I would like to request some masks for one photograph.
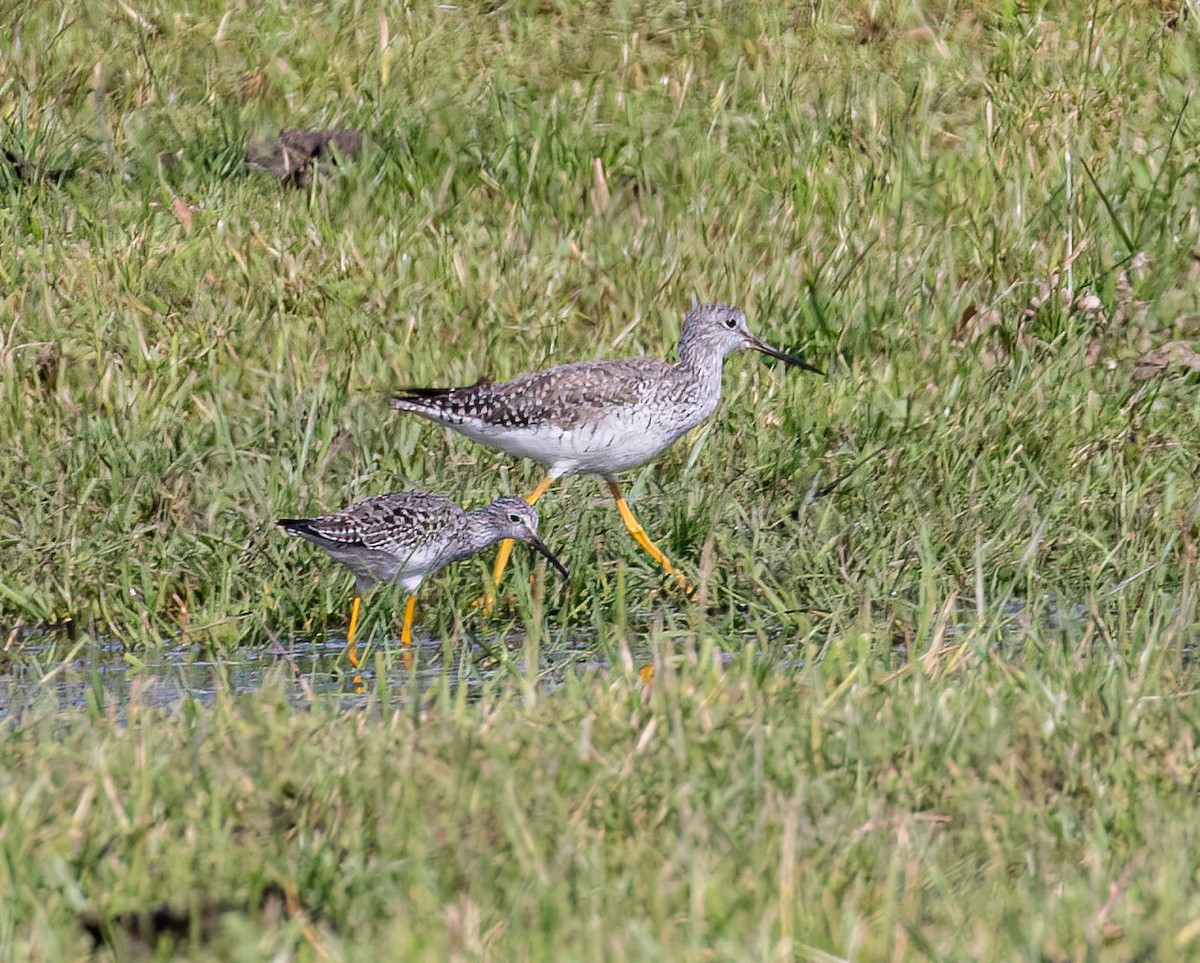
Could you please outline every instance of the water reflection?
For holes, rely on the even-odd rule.
[[[488,681],[499,677],[529,678],[523,633],[515,631],[502,635],[468,636],[446,644],[439,638],[417,639],[414,651],[416,670],[406,670],[399,643],[375,641],[364,649],[364,671],[356,673],[346,659],[344,637],[301,639],[219,653],[202,646],[156,646],[129,652],[121,644],[81,634],[72,637],[27,635],[10,651],[0,651],[0,719],[12,720],[28,709],[84,709],[90,706],[120,715],[128,706],[172,707],[189,700],[210,704],[221,693],[255,693],[270,685],[299,707],[320,699],[353,707],[380,694],[403,696],[438,684],[458,688],[470,698]],[[1081,604],[1060,604],[1047,596],[1036,607],[1015,599],[1006,603],[983,624],[972,618],[973,610],[961,604],[942,632],[946,645],[982,632],[1006,659],[1019,659],[1021,647],[1036,638],[1079,639],[1093,618]],[[547,631],[538,646],[537,675],[539,688],[554,690],[569,673],[607,672],[618,655],[591,630],[574,627]],[[786,633],[777,623],[768,628],[751,615],[744,615],[747,625],[726,626],[726,651],[712,654],[728,664],[744,644],[759,640],[754,657],[780,670],[799,670],[814,639],[837,627],[813,624],[812,635],[803,638]],[[694,627],[663,630],[659,621],[662,644],[679,647],[696,638]],[[650,661],[648,632],[640,632],[631,670]],[[893,641],[892,655],[903,663],[911,657],[903,639]],[[924,651],[930,640],[917,639],[917,655]],[[645,613],[644,627],[655,620]]]
[[[415,640],[415,671],[406,670],[399,643],[360,645],[365,669],[357,673],[345,658],[345,639],[296,640],[260,648],[214,652],[205,647],[156,647],[129,652],[123,645],[100,639],[83,638],[75,642],[38,644],[26,641],[18,651],[0,655],[0,720],[35,706],[54,709],[86,708],[89,704],[118,710],[130,705],[168,708],[189,699],[209,704],[221,693],[254,693],[267,685],[282,686],[291,702],[301,706],[321,698],[353,705],[379,689],[382,681],[389,689],[422,688],[443,683],[476,690],[506,662],[521,671],[523,637],[518,635],[482,642],[471,640],[451,647],[448,660],[440,639]],[[553,683],[568,667],[576,670],[607,669],[610,663],[594,654],[594,639],[576,639],[545,645],[539,664],[540,681]]]

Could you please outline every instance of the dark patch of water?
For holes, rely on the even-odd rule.
[[[170,708],[190,699],[209,704],[220,694],[255,693],[268,684],[283,685],[289,700],[300,707],[321,698],[354,705],[380,689],[380,674],[390,691],[401,693],[442,683],[477,691],[501,669],[502,660],[520,672],[523,638],[518,636],[463,642],[447,650],[439,639],[417,639],[413,649],[415,670],[406,669],[399,642],[359,644],[364,668],[356,671],[346,657],[345,638],[301,640],[217,653],[202,647],[162,646],[134,651],[108,640],[84,637],[75,642],[26,643],[0,660],[0,721],[35,706],[61,710],[86,708],[89,704],[120,712],[130,705]],[[560,639],[543,645],[539,659],[539,682],[554,684],[569,667],[579,671],[608,669],[609,663],[595,655],[594,639]]]
[[[470,699],[498,675],[526,677],[523,648],[526,640],[519,631],[500,636],[472,636],[447,645],[437,638],[418,639],[414,649],[416,670],[407,670],[398,641],[376,641],[360,648],[365,668],[356,672],[346,657],[344,637],[276,642],[263,648],[214,652],[202,647],[159,646],[130,652],[120,644],[82,634],[68,637],[53,633],[26,636],[15,650],[0,653],[0,720],[12,720],[32,708],[67,710],[94,706],[121,717],[128,706],[174,707],[190,700],[210,704],[220,694],[256,693],[266,685],[282,686],[289,701],[301,707],[323,699],[348,707],[363,703],[385,688],[391,698],[403,699],[437,684],[465,690]],[[994,642],[1018,659],[1020,646],[1033,636],[1053,635],[1077,638],[1084,632],[1089,617],[1083,605],[1061,603],[1047,597],[1035,607],[1016,599],[1004,605]],[[554,690],[569,673],[607,672],[612,668],[594,632],[577,628],[548,632],[539,647],[538,688]],[[770,649],[759,654],[780,669],[797,670],[804,665],[803,642],[786,640],[777,632],[767,631]],[[962,603],[943,631],[946,644],[979,628],[964,618],[971,609]],[[892,650],[902,661],[910,657],[902,640]],[[638,665],[650,660],[647,651],[634,653]],[[736,655],[728,650],[718,656],[728,664]]]

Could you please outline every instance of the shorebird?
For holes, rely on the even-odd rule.
[[[317,545],[353,573],[357,582],[347,638],[348,657],[355,668],[360,666],[355,643],[363,595],[377,583],[399,582],[408,595],[401,637],[406,665],[410,665],[416,594],[424,579],[451,563],[468,557],[501,540],[521,539],[539,552],[566,578],[568,572],[537,535],[539,518],[535,507],[520,498],[507,497],[467,512],[447,497],[422,490],[409,490],[368,498],[330,515],[304,519],[281,519],[277,522],[290,534],[297,535]]]
[[[674,364],[648,357],[561,364],[502,383],[449,388],[405,388],[395,394],[391,405],[452,429],[489,448],[536,461],[549,469],[545,478],[525,499],[532,506],[558,478],[578,473],[596,474],[606,481],[627,530],[666,573],[686,582],[664,553],[654,545],[622,495],[615,476],[653,458],[712,414],[720,400],[723,363],[727,354],[744,349],[754,350],[799,368],[821,374],[821,370],[764,342],[751,334],[743,311],[732,305],[709,302],[687,311],[678,345],[678,361]],[[500,548],[492,577],[498,586],[511,552],[511,540]]]

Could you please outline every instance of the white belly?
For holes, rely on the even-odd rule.
[[[368,548],[360,544],[340,544],[324,541],[318,542],[333,558],[347,567],[358,577],[365,577],[376,583],[398,582],[410,594],[414,593],[426,577],[443,567],[445,547],[442,543],[425,543],[408,552],[392,549],[384,550]]]
[[[613,413],[598,421],[567,429],[547,424],[536,428],[503,428],[466,423],[455,427],[459,431],[479,443],[498,451],[535,461],[547,466],[554,477],[580,473],[592,473],[604,476],[614,475],[640,465],[653,458],[689,430],[694,425],[676,422],[669,424],[643,413],[631,416],[623,411]]]

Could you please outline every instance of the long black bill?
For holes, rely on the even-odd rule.
[[[564,578],[569,579],[569,572],[541,540],[536,534],[529,532],[527,536],[526,540],[532,547],[546,558],[559,572]]]
[[[748,346],[764,354],[796,367],[824,376],[824,371],[808,363],[800,357],[787,354],[751,336],[747,338]]]

